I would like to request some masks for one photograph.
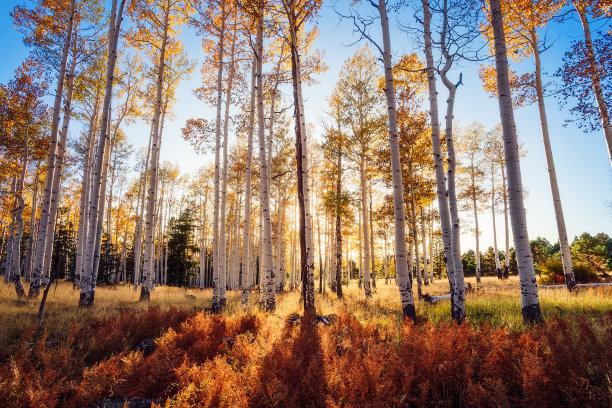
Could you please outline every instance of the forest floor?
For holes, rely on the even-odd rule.
[[[531,327],[522,323],[518,278],[502,281],[486,276],[480,284],[468,277],[473,290],[466,296],[467,323],[458,328],[451,320],[449,300],[433,304],[417,301],[417,324],[402,322],[398,289],[393,281],[378,280],[372,299],[366,299],[355,281],[343,288],[345,295],[341,301],[332,293],[315,295],[318,314],[336,316],[328,326],[304,321],[298,325],[287,317],[302,313],[299,291],[279,293],[275,313],[258,312],[256,291],[251,292],[251,314],[243,311],[238,292],[228,291],[227,309],[219,316],[201,313],[211,306],[212,290],[159,287],[153,291],[150,304],[138,302],[139,293],[129,285],[97,288],[94,308],[78,309],[79,294],[68,281],[52,285],[49,293],[41,332],[35,333],[39,301],[19,301],[12,286],[0,284],[0,406],[84,406],[123,397],[140,397],[167,406],[503,406],[612,406],[612,287],[584,288],[570,295],[565,289],[542,289],[539,296],[545,322]],[[449,282],[440,280],[422,290],[431,295],[446,295]]]

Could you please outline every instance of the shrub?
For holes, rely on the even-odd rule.
[[[562,262],[555,260],[548,260],[544,265],[542,269],[542,274],[540,280],[540,284],[565,284],[565,279]],[[588,265],[582,263],[578,263],[573,265],[574,272],[577,283],[596,283],[601,281],[596,272],[591,269]]]

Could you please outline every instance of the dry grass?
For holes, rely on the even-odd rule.
[[[45,328],[50,335],[64,332],[71,322],[83,323],[94,320],[109,317],[126,310],[139,310],[155,306],[163,310],[173,307],[195,313],[211,306],[212,290],[187,289],[172,287],[157,287],[152,293],[150,304],[139,302],[139,293],[130,285],[120,285],[113,287],[98,287],[94,307],[90,309],[78,309],[79,292],[73,289],[71,282],[57,282],[50,290],[45,311]],[[401,311],[398,291],[393,281],[388,284],[379,279],[371,300],[366,300],[364,293],[355,282],[344,288],[344,299],[340,300],[332,293],[316,294],[317,311],[322,315],[348,313],[354,316],[363,323],[373,323],[382,327],[395,326],[401,323]],[[517,276],[502,282],[493,277],[485,277],[478,286],[473,278],[466,279],[477,291],[467,295],[466,304],[467,319],[473,323],[487,323],[496,327],[520,328],[522,324],[521,309]],[[540,298],[542,310],[545,319],[555,315],[582,314],[601,314],[612,310],[612,288],[586,288],[572,295],[563,289],[540,289]],[[12,286],[0,282],[0,328],[0,355],[25,332],[35,326],[40,300],[19,302]],[[257,313],[273,326],[282,327],[285,318],[292,313],[302,313],[299,291],[280,293],[277,298],[277,309],[273,314]],[[428,320],[437,323],[450,321],[450,305],[447,300],[434,305],[417,301],[417,314],[421,321]],[[243,315],[239,292],[228,291],[226,315]],[[423,287],[423,292],[433,295],[447,294],[448,281],[438,279],[434,284]],[[251,310],[257,310],[258,292],[254,290],[251,297]]]

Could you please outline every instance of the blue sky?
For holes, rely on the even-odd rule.
[[[570,239],[585,231],[590,233],[605,232],[612,235],[612,210],[606,204],[612,201],[612,175],[602,132],[585,133],[574,125],[563,126],[564,120],[569,117],[569,111],[560,109],[556,100],[549,98],[547,104],[551,139],[568,232]],[[530,238],[542,236],[556,242],[556,228],[542,142],[537,107],[533,106],[516,110],[515,116],[520,138],[529,154],[521,162],[524,187],[529,191],[525,202]],[[329,68],[327,72],[318,76],[319,84],[305,89],[306,119],[318,129],[325,116],[326,98],[337,80],[340,67],[356,48],[351,21],[340,21],[328,1],[322,9],[318,24],[321,34],[315,46],[325,52],[325,61]],[[177,161],[183,171],[190,172],[210,162],[210,157],[197,156],[192,149],[181,137],[180,129],[188,118],[197,117],[214,118],[214,113],[193,96],[192,90],[200,85],[197,71],[179,86],[173,121],[165,125],[161,156],[162,160]],[[493,128],[499,121],[498,103],[483,91],[478,75],[478,64],[470,64],[457,69],[453,75],[458,77],[459,72],[463,73],[463,85],[457,91],[455,118],[461,126],[478,120],[488,129]],[[18,1],[4,0],[0,2],[0,33],[5,51],[0,67],[0,82],[8,81],[27,53],[20,36],[13,28],[9,13]],[[556,40],[553,47],[542,55],[544,70],[551,73],[560,65],[563,52],[571,41],[580,38],[580,26],[576,20],[570,20],[562,26],[551,27],[549,35]],[[416,51],[414,42],[400,31],[393,30],[392,43],[396,55]],[[149,135],[147,123],[136,123],[127,130],[130,141],[136,147],[144,146]],[[184,28],[181,37],[192,59],[199,59],[201,55],[199,41],[190,29]],[[480,214],[482,251],[492,244],[491,215],[488,211]],[[463,250],[474,247],[474,237],[466,228],[461,240]],[[445,108],[446,91],[440,82],[438,88],[442,121]],[[498,243],[503,247],[503,219],[498,215]],[[400,11],[401,21],[414,23],[411,10]],[[531,69],[533,62],[529,60],[522,64],[518,69]],[[461,216],[471,220],[471,214],[465,213]],[[290,97],[290,88],[283,90]]]

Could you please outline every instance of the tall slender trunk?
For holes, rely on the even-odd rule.
[[[32,277],[32,266],[34,253],[35,249],[34,245],[36,241],[35,232],[36,234],[36,215],[38,204],[37,206],[39,183],[39,164],[38,162],[34,174],[34,185],[32,203],[30,221],[29,234],[27,248],[28,248],[25,263],[25,278],[26,282],[30,282]]]
[[[146,187],[148,179],[149,163],[153,138],[152,128],[149,135],[149,141],[143,170],[139,190],[139,205],[137,208],[138,213],[134,243],[134,276],[133,281],[135,288],[137,287],[140,282],[141,268],[142,242],[142,236],[144,219],[144,215],[147,189]]]
[[[491,202],[492,220],[493,230],[494,252],[496,272],[498,279],[502,279],[502,272],[498,252],[497,238],[496,225],[495,198],[495,177],[494,166],[492,163],[491,170]]]
[[[220,275],[219,273],[220,263],[219,240],[220,236],[219,225],[220,203],[220,159],[221,119],[223,92],[223,68],[224,42],[226,17],[225,6],[225,0],[221,0],[220,6],[221,10],[221,26],[219,36],[217,84],[216,118],[215,131],[215,160],[214,183],[213,222],[213,296],[212,307],[213,311],[217,313],[221,311],[220,288]]]
[[[365,170],[365,154],[364,147],[362,147],[360,162],[360,173],[361,195],[361,213],[362,217],[361,222],[363,226],[363,252],[364,256],[363,271],[363,282],[366,298],[372,298],[371,288],[370,263],[371,263],[370,252],[371,249],[370,244],[370,236],[368,212],[368,198],[367,184]]]
[[[343,298],[342,287],[342,239],[341,218],[340,214],[341,209],[339,204],[342,191],[342,148],[341,143],[338,143],[337,175],[336,186],[336,196],[337,204],[335,222],[335,238],[336,242],[335,247],[335,262],[336,268],[335,272],[336,286],[336,291],[338,298]],[[338,135],[340,138],[340,126],[338,123]]]
[[[456,298],[455,271],[452,240],[451,214],[450,214],[445,176],[444,171],[444,161],[440,137],[440,131],[437,96],[434,61],[433,58],[431,32],[431,14],[429,4],[429,0],[422,0],[424,11],[424,21],[423,19],[425,49],[429,94],[431,134],[433,155],[436,179],[438,204],[440,215],[440,220],[444,253],[444,260],[449,281],[451,296],[451,312],[454,316]]]
[[[418,245],[419,245],[418,234],[416,219],[416,209],[414,195],[414,188],[412,184],[412,180],[410,180],[410,203],[411,219],[413,235],[413,240],[415,255],[416,270],[417,280],[417,292],[420,299],[422,296],[422,274],[420,264],[420,257]]]
[[[523,317],[524,321],[529,323],[542,321],[535,272],[527,230],[526,217],[524,205],[518,146],[509,79],[509,74],[504,28],[500,0],[489,0],[494,38],[495,57],[499,106],[503,132],[505,157],[508,180],[509,201],[513,234],[518,264]]]
[[[43,268],[43,280],[49,279],[52,259],[58,208],[60,199],[60,187],[63,170],[65,154],[67,149],[67,138],[72,109],[72,100],[74,88],[74,79],[77,59],[76,50],[73,50],[73,56],[70,68],[70,72],[67,77],[68,82],[65,103],[63,120],[60,139],[58,145],[52,184],[49,211],[49,217],[44,259]]]
[[[101,180],[104,163],[107,142],[109,138],[110,106],[112,98],[112,93],[119,35],[123,16],[125,0],[122,0],[117,11],[117,0],[113,0],[109,38],[109,49],[104,102],[102,110],[101,129],[98,145],[97,154],[91,177],[92,181],[92,187],[90,195],[88,229],[86,249],[84,255],[84,262],[83,273],[81,277],[81,290],[79,306],[92,306],[94,299],[95,283],[94,260],[98,222],[100,202],[105,203],[100,198],[105,196],[105,190],[102,190]]]
[[[44,259],[46,251],[46,244],[49,231],[49,227],[51,199],[51,192],[55,167],[55,163],[57,156],[57,150],[59,127],[59,123],[64,84],[66,76],[66,72],[67,62],[71,44],[76,0],[71,0],[69,18],[64,42],[54,103],[49,150],[47,158],[47,168],[41,206],[41,211],[38,229],[36,249],[32,274],[32,281],[29,290],[28,297],[38,297],[42,281],[44,269]]]
[[[312,219],[310,195],[308,151],[308,138],[306,132],[306,126],[302,93],[301,66],[298,41],[298,27],[296,27],[296,15],[294,2],[290,2],[287,12],[289,24],[291,47],[292,79],[294,98],[294,116],[296,139],[296,155],[297,169],[298,199],[300,210],[300,243],[302,294],[305,314],[316,314],[314,299],[314,253]]]
[[[374,249],[375,245],[374,236],[373,213],[372,183],[370,181],[369,186],[369,195],[368,193],[369,201],[369,219],[370,243],[371,265],[371,276],[372,288],[376,290],[376,278],[377,280],[376,269],[375,254]]]
[[[162,96],[165,67],[166,48],[168,40],[168,30],[170,22],[170,7],[165,12],[163,19],[163,32],[158,64],[157,68],[155,109],[152,122],[153,135],[152,140],[150,177],[148,190],[147,205],[147,215],[145,225],[145,255],[140,300],[147,301],[150,299],[150,293],[153,287],[154,261],[155,230],[156,225],[154,217],[158,190],[159,157],[161,144],[160,120],[163,101]]]
[[[580,4],[584,1],[574,0],[573,4],[579,15],[583,29],[585,40],[586,55],[589,66],[589,72],[600,118],[602,122],[602,126],[610,161],[612,166],[612,127],[610,119],[609,110],[601,85],[600,70],[597,66],[596,58],[594,50],[589,21],[585,9],[587,7]],[[564,264],[564,270],[567,279],[567,270]]]
[[[472,195],[472,202],[474,214],[475,230],[476,259],[476,278],[478,283],[482,282],[481,281],[481,261],[479,245],[479,238],[480,230],[479,232],[478,213],[478,197],[476,196],[475,183],[476,185],[475,177],[475,173],[474,164],[472,158],[471,171]]]
[[[424,283],[427,287],[430,282],[428,275],[428,268],[427,245],[427,233],[425,220],[425,216],[424,207],[422,206],[420,207],[421,223],[422,244],[423,256],[423,269]]]
[[[411,282],[409,278],[407,259],[405,221],[402,174],[399,150],[399,136],[396,107],[395,91],[391,57],[391,48],[389,26],[385,0],[378,0],[378,9],[381,19],[381,24],[383,43],[383,60],[385,75],[385,92],[388,111],[388,122],[392,177],[395,224],[395,249],[396,273],[402,306],[403,317],[416,321],[416,314]]]
[[[270,208],[269,169],[269,162],[266,153],[263,92],[264,81],[263,80],[263,40],[264,18],[264,2],[260,0],[258,10],[257,33],[257,69],[256,73],[257,81],[257,105],[259,146],[260,178],[261,207],[263,226],[263,254],[265,258],[265,309],[269,311],[274,311],[276,307],[276,289],[275,274],[273,262],[272,232]]]
[[[89,198],[91,182],[90,177],[93,152],[95,139],[94,137],[99,110],[100,91],[97,92],[94,106],[94,110],[90,119],[88,131],[88,135],[86,141],[86,152],[83,167],[83,174],[81,188],[81,192],[79,212],[79,219],[77,235],[77,250],[75,266],[74,281],[75,287],[81,287],[80,277],[83,272],[83,257],[85,249],[87,228]]]
[[[504,207],[504,220],[505,242],[505,254],[504,265],[503,278],[506,279],[509,277],[510,249],[509,226],[509,216],[508,199],[507,180],[505,174],[505,166],[502,162],[501,166],[502,182],[502,195]]]
[[[553,201],[559,240],[562,261],[566,285],[569,291],[576,289],[576,281],[572,263],[571,253],[567,234],[555,167],[550,140],[544,98],[544,94],[542,80],[541,66],[537,35],[535,29],[531,29],[531,35],[532,47],[534,52],[535,66],[536,91],[545,153]],[[610,139],[608,146],[610,148],[610,143],[612,139]],[[608,127],[610,126],[608,119]]]
[[[245,197],[244,212],[243,235],[242,266],[241,283],[241,300],[244,308],[249,308],[249,295],[251,287],[250,277],[251,271],[250,267],[251,245],[251,204],[253,144],[253,135],[254,131],[256,80],[257,61],[255,56],[253,60],[251,72],[251,86],[249,108],[249,119],[247,133],[247,157],[245,167]]]
[[[23,198],[23,192],[28,162],[28,148],[29,130],[30,126],[28,123],[24,140],[24,147],[22,155],[22,170],[15,191],[15,228],[16,232],[12,240],[13,247],[12,252],[11,270],[6,272],[11,276],[17,296],[22,299],[26,294],[21,279],[21,244],[24,228],[23,212],[25,205]]]

